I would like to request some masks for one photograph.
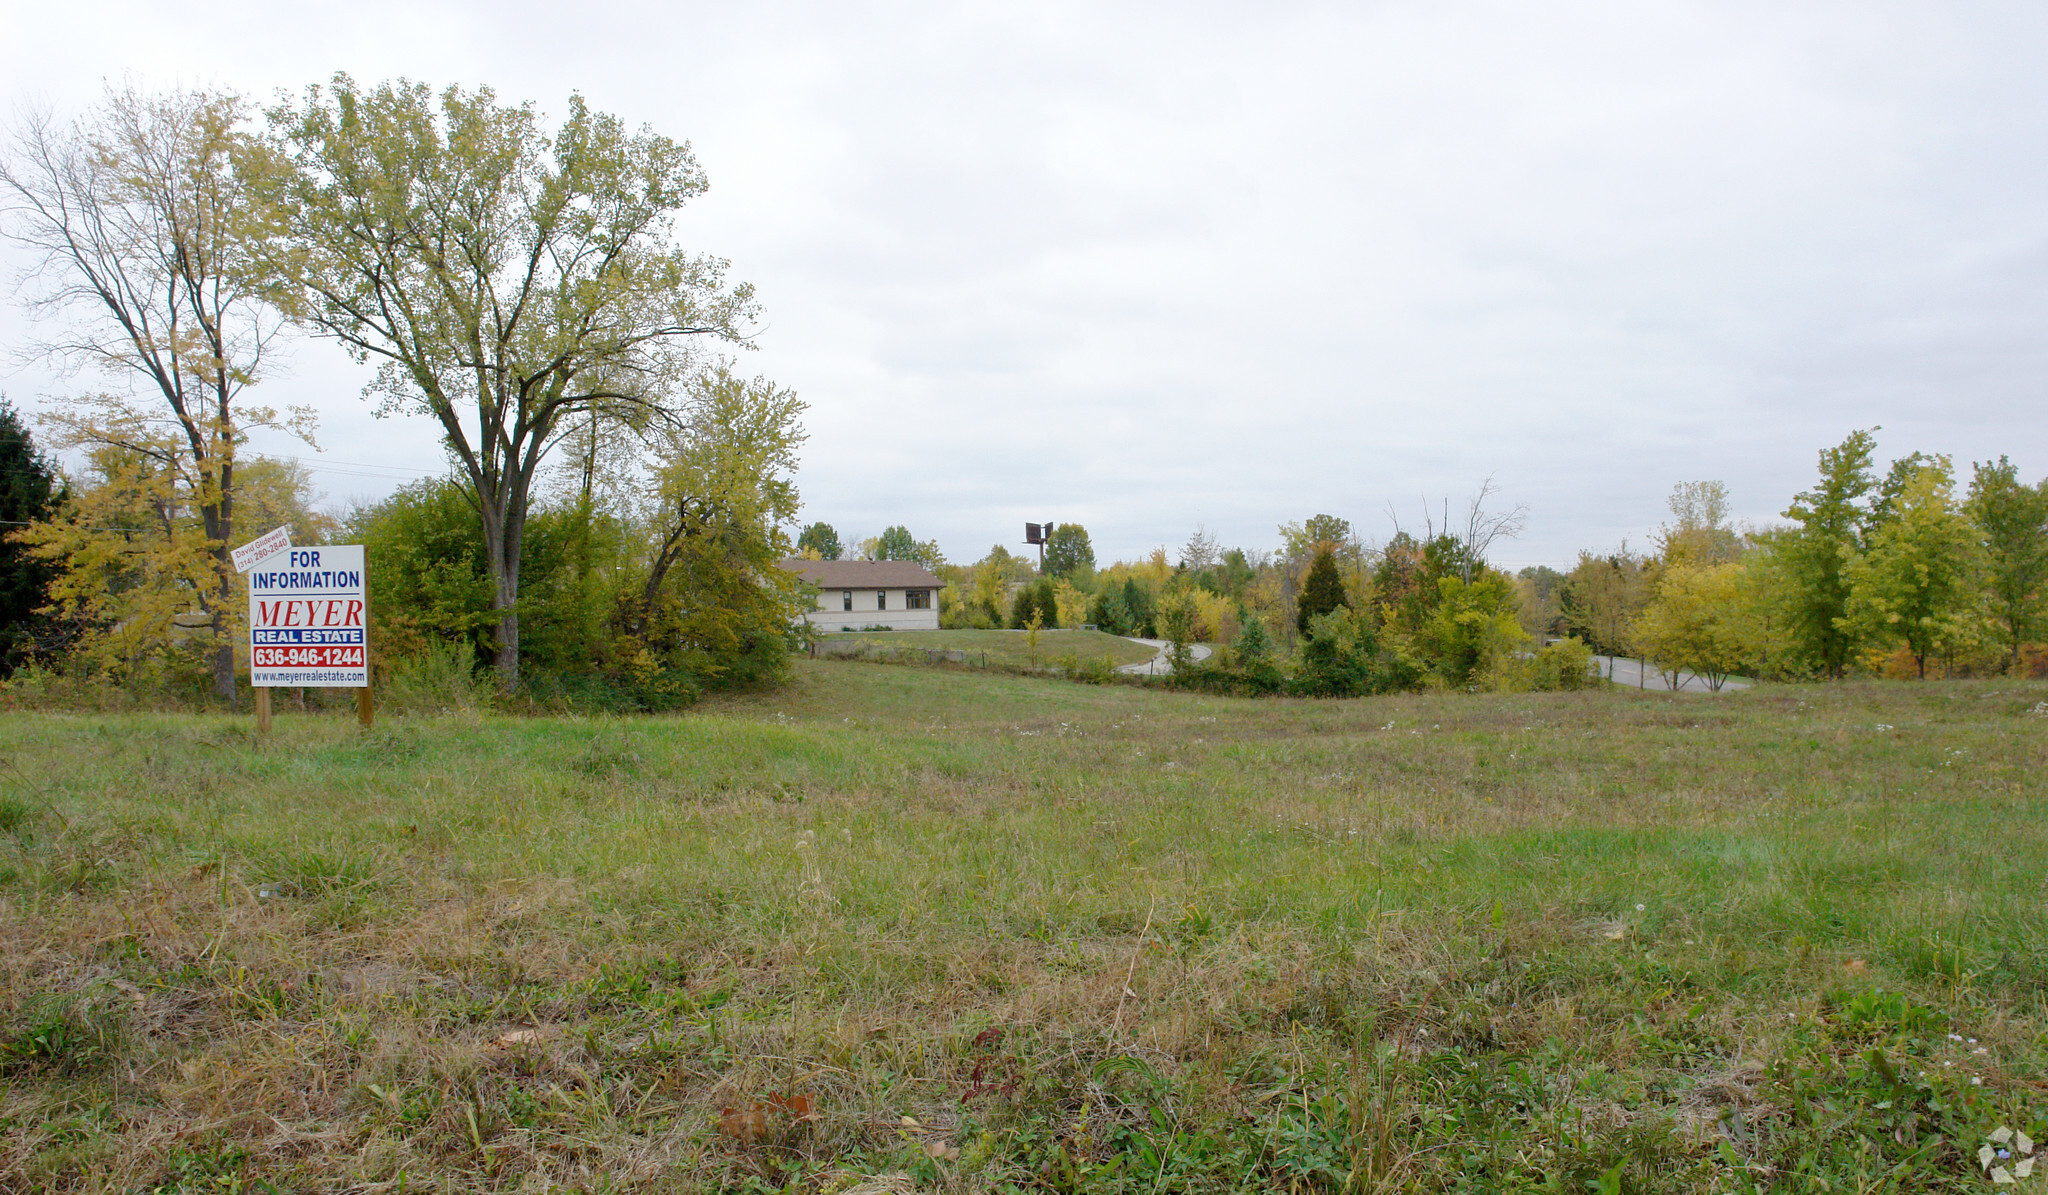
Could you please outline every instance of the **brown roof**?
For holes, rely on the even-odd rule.
[[[780,567],[797,573],[822,589],[848,589],[943,588],[945,583],[914,561],[822,561],[792,558],[780,561]]]

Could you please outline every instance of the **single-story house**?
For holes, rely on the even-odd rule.
[[[780,566],[819,588],[817,608],[806,613],[807,620],[820,631],[857,630],[880,626],[895,630],[939,630],[938,596],[945,583],[920,565],[905,561],[825,561],[794,558],[781,561]]]

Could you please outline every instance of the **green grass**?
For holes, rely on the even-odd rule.
[[[847,640],[872,644],[881,649],[908,650],[962,650],[993,665],[1022,666],[1032,664],[1026,632],[1006,630],[960,630],[833,633],[823,637],[829,640]],[[1145,662],[1155,657],[1157,650],[1108,633],[1073,629],[1041,630],[1037,664],[1045,665],[1069,654],[1085,662],[1107,656],[1119,665]]]
[[[0,1190],[349,1190],[1756,1191],[1985,1189],[1973,1152],[2002,1123],[2048,1138],[2048,949],[2042,889],[2048,685],[1999,682],[1769,689],[1718,697],[1649,692],[1248,702],[987,673],[801,662],[796,684],[666,719],[520,719],[468,713],[385,721],[365,736],[344,716],[281,714],[267,742],[242,718],[6,714],[0,731]]]

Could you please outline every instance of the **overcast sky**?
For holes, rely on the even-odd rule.
[[[359,80],[484,84],[557,117],[568,94],[692,144],[713,186],[681,219],[682,238],[757,286],[766,320],[738,367],[795,389],[808,403],[803,512],[853,538],[898,522],[968,562],[1044,517],[1085,524],[1103,561],[1182,543],[1202,523],[1227,546],[1275,547],[1277,524],[1324,512],[1348,517],[1369,540],[1422,520],[1425,500],[1459,505],[1488,475],[1530,521],[1497,562],[1567,564],[1579,550],[1645,539],[1675,482],[1723,479],[1740,517],[1768,521],[1813,480],[1817,451],[1873,424],[1886,458],[1917,449],[1971,461],[2009,453],[2027,479],[2048,474],[2048,127],[2048,7],[2035,3],[1439,3],[1318,5],[620,4],[35,4],[13,0],[0,59],[8,99],[76,112],[106,80],[231,86],[261,100],[347,70]],[[265,392],[322,410],[323,490],[337,504],[441,468],[433,431],[423,420],[371,420],[361,374],[330,348],[304,342]],[[92,383],[17,368],[0,383],[18,405]],[[10,307],[0,337],[23,335]]]

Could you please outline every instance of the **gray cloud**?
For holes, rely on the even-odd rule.
[[[1271,545],[1277,523],[1328,510],[1380,534],[1389,502],[1417,522],[1424,496],[1457,500],[1490,473],[1533,517],[1510,560],[1559,562],[1650,529],[1675,481],[1723,478],[1743,515],[1768,519],[1811,480],[1815,452],[1855,427],[1884,424],[1883,448],[2013,457],[2030,476],[2048,472],[2041,392],[2048,216],[2043,216],[2046,17],[2029,7],[1974,5],[1500,4],[1348,6],[797,6],[686,11],[664,6],[382,6],[341,22],[245,4],[207,22],[146,6],[32,12],[0,58],[8,78],[65,106],[88,101],[101,76],[229,84],[260,96],[346,68],[359,77],[479,83],[558,112],[567,91],[692,142],[714,183],[681,227],[761,289],[767,326],[739,366],[796,388],[812,405],[802,485],[811,516],[858,535],[900,522],[967,559],[1045,515],[1086,522],[1103,556],[1133,556],[1205,523],[1227,543]],[[332,456],[432,470],[439,462],[426,428],[368,422],[357,376],[328,349],[306,345],[278,392],[321,402]],[[5,383],[19,397],[55,384],[18,374]]]

